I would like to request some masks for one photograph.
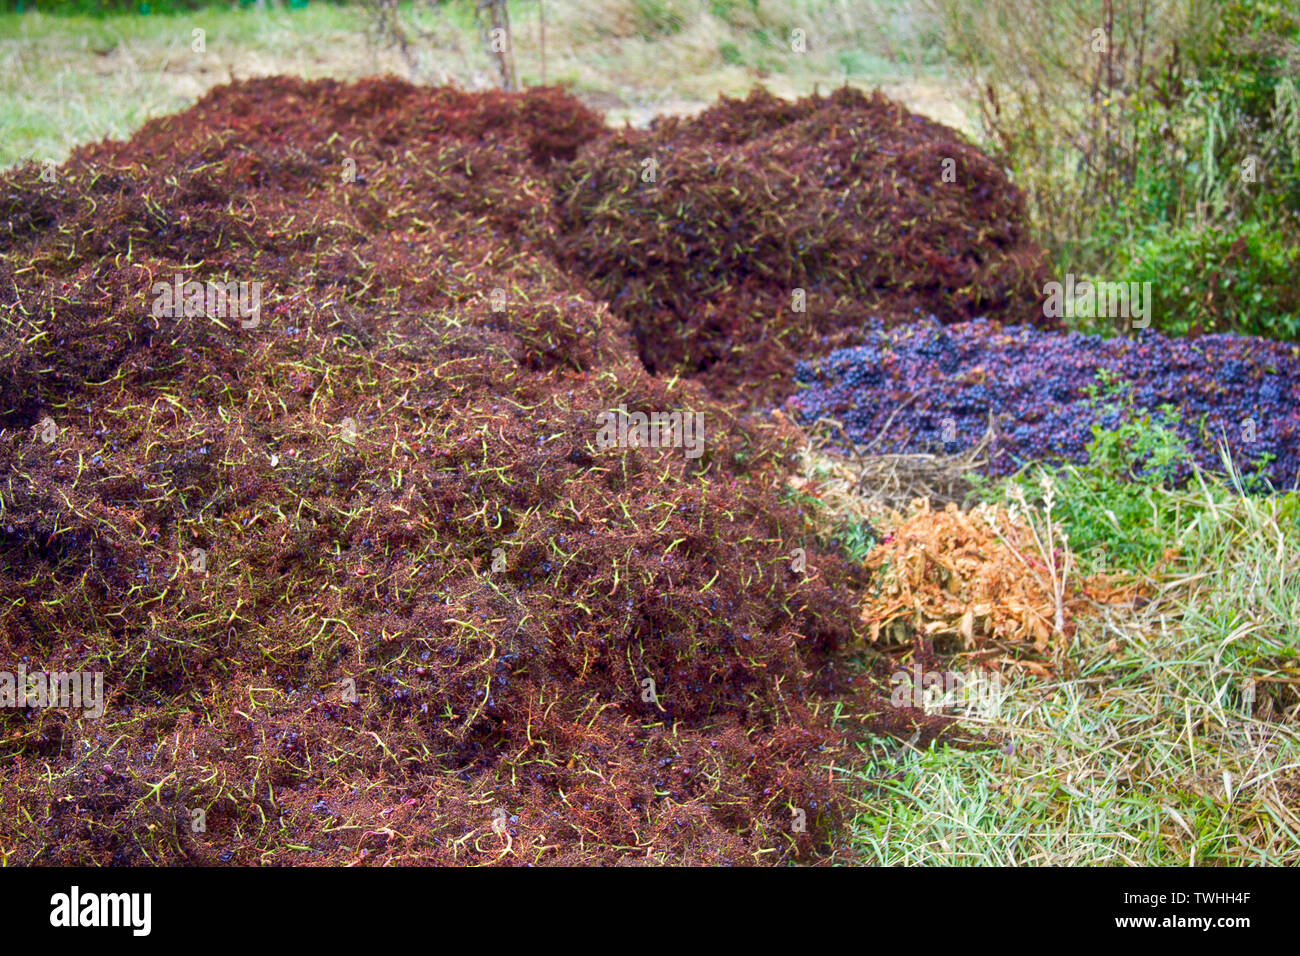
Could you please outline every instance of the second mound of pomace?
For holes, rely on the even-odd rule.
[[[1174,427],[1202,469],[1220,470],[1220,445],[1225,442],[1239,468],[1248,473],[1260,468],[1277,487],[1295,487],[1300,466],[1300,350],[1295,345],[1225,333],[1184,340],[1145,331],[1133,339],[1000,326],[982,319],[945,327],[930,317],[890,330],[875,322],[862,345],[797,363],[795,378],[804,388],[789,401],[797,418],[809,425],[824,417],[842,422],[849,439],[884,453],[960,452],[979,442],[993,419],[997,436],[988,470],[1004,475],[1031,461],[1085,462],[1094,424],[1114,428],[1119,421],[1093,393],[1103,372],[1131,399],[1134,413]],[[1177,411],[1176,422],[1161,409],[1167,405]],[[1191,462],[1176,471],[1186,478]]]
[[[917,307],[953,322],[980,314],[1024,322],[1044,321],[1036,305],[1045,259],[1024,230],[1022,197],[993,161],[948,129],[883,98],[844,88],[827,97],[813,96],[790,104],[759,90],[743,101],[725,100],[693,119],[660,119],[649,131],[623,130],[589,147],[557,173],[558,257],[630,323],[642,359],[653,372],[699,374],[720,393],[741,390],[750,398],[784,392],[794,359],[853,343],[871,314],[906,321]]]

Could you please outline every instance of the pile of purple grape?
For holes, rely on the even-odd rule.
[[[1124,416],[1146,416],[1177,431],[1197,464],[1209,471],[1222,472],[1219,445],[1226,443],[1241,474],[1262,474],[1279,490],[1295,488],[1300,477],[1300,346],[1228,333],[1176,339],[1145,330],[1132,339],[1046,331],[1024,326],[1002,327],[982,319],[944,327],[931,317],[886,330],[878,322],[866,330],[865,344],[796,364],[795,377],[801,388],[789,401],[791,409],[805,425],[824,417],[841,422],[849,439],[875,453],[962,452],[984,437],[992,416],[996,437],[987,471],[1004,476],[1033,461],[1086,463],[1094,423],[1113,429]],[[1094,398],[1089,387],[1100,385],[1099,373],[1116,382],[1125,402]],[[1168,404],[1178,414],[1168,418],[1161,408]]]

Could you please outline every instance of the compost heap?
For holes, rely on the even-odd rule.
[[[630,323],[644,364],[652,371],[696,375],[719,395],[741,394],[751,403],[789,394],[794,360],[861,342],[872,320],[909,321],[921,310],[950,323],[980,315],[998,321],[1045,324],[1038,294],[1047,276],[1045,257],[1026,232],[1023,200],[995,162],[951,131],[882,97],[843,88],[827,98],[811,97],[792,104],[759,92],[743,103],[726,100],[692,119],[660,119],[650,131],[623,130],[592,146],[559,172],[560,260],[589,279],[592,290]]]
[[[833,783],[849,731],[911,732],[925,717],[889,708],[875,682],[849,676],[841,657],[865,637],[859,607],[866,574],[818,545],[810,516],[783,495],[792,440],[772,418],[731,403],[747,363],[760,384],[817,340],[846,341],[867,292],[899,315],[919,306],[954,318],[1011,307],[1035,266],[1016,224],[1017,196],[991,163],[939,127],[857,92],[785,105],[765,95],[722,103],[700,119],[616,134],[559,90],[473,94],[385,80],[354,84],[266,79],[219,87],[186,112],[152,121],[128,142],[86,145],[53,173],[31,164],[0,177],[0,669],[104,674],[104,717],[37,705],[0,708],[0,849],[12,863],[761,863],[824,859],[845,806]],[[704,450],[598,446],[598,415],[619,408],[702,414]],[[158,286],[260,281],[260,311],[251,318],[222,297],[163,303]],[[967,171],[959,185],[940,183],[937,164],[950,155]],[[800,283],[809,296],[806,314],[780,311]],[[857,721],[831,726],[833,700],[848,700]],[[663,155],[656,182],[642,180],[646,151]]]

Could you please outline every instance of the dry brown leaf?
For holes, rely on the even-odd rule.
[[[1135,598],[1137,586],[1099,577],[1070,584],[1064,600],[1065,632],[1054,633],[1055,602],[1049,570],[1037,550],[1029,527],[1004,509],[983,505],[964,513],[953,504],[934,512],[926,501],[916,501],[913,514],[868,555],[864,565],[878,574],[878,591],[864,602],[862,620],[869,624],[873,643],[897,634],[891,625],[901,620],[911,625],[911,630],[932,637],[951,635],[960,639],[965,650],[985,651],[993,644],[1019,646],[1030,656],[1042,656],[1066,642],[1077,617],[1088,609],[1090,601],[1114,603]]]

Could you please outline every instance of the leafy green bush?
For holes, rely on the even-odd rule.
[[[720,43],[719,50],[722,60],[727,63],[733,65],[744,65],[744,56],[739,46],[731,41],[725,40]]]
[[[1180,223],[1190,217],[1217,222],[1273,219],[1300,213],[1300,92],[1295,77],[1300,68],[1300,12],[1266,0],[1238,0],[1207,5],[1203,0],[1192,4],[1193,20],[1182,36],[1171,68],[1156,75],[1147,93],[1136,146],[1138,156],[1133,195],[1135,212],[1152,221]]]
[[[1270,224],[1254,222],[1227,228],[1189,226],[1160,231],[1123,249],[1116,269],[1122,281],[1150,281],[1155,301],[1151,326],[1172,334],[1228,331],[1286,339],[1300,338],[1300,245]]]
[[[1293,285],[1300,239],[1300,13],[1295,4],[1260,0],[1119,0],[1101,10],[1095,0],[989,0],[976,6],[957,0],[926,0],[944,23],[947,48],[978,92],[985,138],[1002,155],[1025,190],[1041,239],[1056,256],[1062,272],[1089,273],[1102,280],[1152,280],[1166,331],[1230,329],[1291,338],[1300,333]]]
[[[1257,215],[1271,216],[1274,199],[1291,212],[1300,211],[1300,91],[1295,80],[1300,67],[1300,11],[1294,3],[1278,3],[1267,0],[1233,0],[1227,3],[1215,3],[1203,11],[1214,25],[1191,36],[1187,53],[1197,74],[1190,86],[1192,99],[1234,122],[1216,146],[1238,164],[1252,155],[1258,161],[1261,190],[1242,180],[1246,201],[1237,203]],[[1264,203],[1264,209],[1252,204],[1252,200]]]
[[[1156,415],[1134,408],[1130,387],[1102,373],[1092,392],[1092,402],[1103,424],[1093,426],[1093,440],[1088,444],[1089,462],[1082,466],[1056,466],[1032,465],[1008,480],[1019,486],[1030,505],[1043,506],[1043,477],[1049,478],[1056,491],[1053,513],[1069,537],[1070,546],[1085,573],[1104,570],[1135,572],[1157,566],[1172,543],[1170,533],[1176,526],[1173,498],[1167,493],[1177,470],[1191,458],[1187,447],[1174,430],[1179,413],[1166,405]],[[1001,497],[1001,487],[983,484],[979,491],[984,498]]]
[[[1228,464],[1232,479],[1192,474],[1200,495],[1187,490],[1192,458],[1190,451],[1175,429],[1181,420],[1179,410],[1166,404],[1153,413],[1135,406],[1131,385],[1102,370],[1089,395],[1099,424],[1093,425],[1088,462],[1083,466],[1034,464],[1005,480],[1019,487],[1028,503],[1038,508],[1044,505],[1044,478],[1049,480],[1055,491],[1052,512],[1069,537],[1069,544],[1084,573],[1115,571],[1130,573],[1150,572],[1168,563],[1183,547],[1182,536],[1192,523],[1187,510],[1210,507],[1207,501],[1225,500],[1264,488],[1259,475],[1240,475]],[[1002,501],[1007,490],[1005,482],[975,481],[976,496],[989,501]]]

